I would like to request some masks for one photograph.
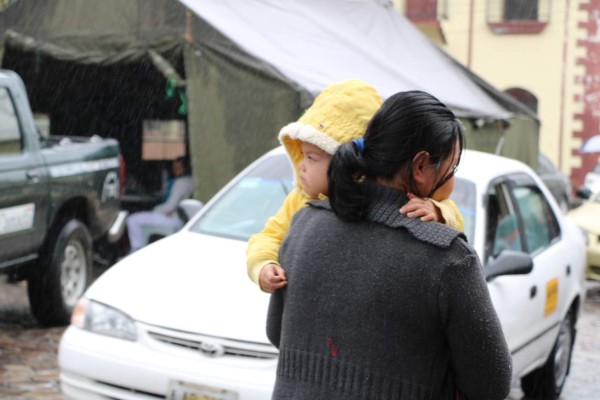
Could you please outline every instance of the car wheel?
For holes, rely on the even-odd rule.
[[[558,336],[552,351],[548,359],[544,365],[522,378],[521,382],[521,386],[526,398],[530,399],[551,400],[558,399],[566,380],[570,367],[574,337],[573,318],[570,311],[561,324]]]
[[[91,281],[92,263],[92,239],[85,225],[77,220],[70,220],[55,232],[48,245],[42,253],[40,258],[41,262],[31,270],[28,282],[28,292],[31,312],[40,324],[46,326],[56,326],[67,325],[76,302],[86,289]]]

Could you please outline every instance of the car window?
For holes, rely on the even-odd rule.
[[[491,186],[487,192],[486,209],[486,224],[485,257],[486,261],[490,256],[496,257],[504,250],[508,250],[523,251],[523,246],[522,235],[519,229],[517,215],[510,198],[507,185],[503,183]]]
[[[536,186],[517,186],[512,189],[515,200],[519,208],[525,234],[526,246],[528,253],[532,254],[550,245],[559,235],[559,226],[556,217],[543,194]]]
[[[454,201],[463,217],[464,221],[464,232],[467,237],[469,243],[473,245],[476,213],[476,203],[475,199],[476,193],[476,187],[474,183],[468,180],[461,178],[456,178],[454,189],[450,197]]]
[[[523,251],[532,254],[540,251],[552,244],[560,235],[560,228],[556,217],[545,196],[530,177],[524,175],[512,177],[511,182],[505,181],[491,186],[487,194],[487,201],[485,259],[491,256],[496,257],[503,250]]]
[[[268,218],[276,213],[283,203],[284,199],[292,188],[293,171],[286,155],[277,155],[265,159],[250,170],[205,211],[201,218],[189,230],[201,233],[243,240],[248,240],[251,235],[262,230]]]
[[[11,97],[7,88],[0,87],[0,154],[4,154],[19,153],[22,149],[21,135],[18,121],[13,103]]]

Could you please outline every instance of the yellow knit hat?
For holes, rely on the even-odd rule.
[[[333,155],[340,145],[364,135],[367,125],[382,103],[381,97],[375,88],[360,80],[348,80],[329,85],[316,97],[313,103],[298,120],[283,127],[278,136],[279,140],[284,146],[294,166],[296,175],[298,177],[298,167],[302,159],[300,141],[308,142]]]

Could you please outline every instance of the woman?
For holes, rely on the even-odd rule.
[[[506,399],[510,389],[512,364],[500,324],[492,305],[478,257],[461,233],[444,225],[409,218],[396,211],[412,196],[429,197],[440,187],[453,184],[453,176],[460,159],[464,138],[463,127],[450,110],[431,95],[417,91],[398,93],[385,101],[368,126],[364,139],[342,145],[334,155],[329,168],[329,200],[314,202],[297,213],[280,252],[281,261],[286,267],[288,286],[272,295],[266,329],[270,340],[280,351],[273,399],[456,399],[459,391],[467,399]]]

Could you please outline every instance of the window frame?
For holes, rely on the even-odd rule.
[[[4,90],[7,95],[6,97],[9,101],[6,103],[11,105],[17,131],[17,137],[14,139],[6,141],[7,143],[13,141],[18,143],[18,150],[6,152],[2,151],[2,143],[6,142],[0,137],[0,156],[4,157],[8,157],[23,154],[25,147],[23,129],[19,116],[19,111],[16,105],[10,88],[7,86],[0,85],[0,91]]]
[[[551,5],[551,0],[536,0],[536,18],[515,18],[507,19],[506,4],[514,0],[487,0],[487,25],[496,35],[515,34],[539,34],[544,30],[550,21]]]
[[[484,259],[487,262],[491,257],[495,257],[499,254],[494,254],[495,241],[490,243],[490,217],[489,213],[490,201],[490,196],[493,188],[496,192],[496,196],[499,197],[498,192],[500,192],[509,214],[515,217],[519,234],[520,248],[515,251],[521,251],[532,256],[539,254],[560,241],[562,237],[562,229],[558,218],[555,211],[551,206],[547,197],[533,178],[527,174],[523,173],[516,173],[496,178],[490,182],[485,192],[486,213],[485,218]],[[549,222],[546,216],[545,220],[550,224],[554,224],[554,228],[549,227],[549,232],[555,229],[556,233],[546,244],[534,250],[530,250],[530,244],[527,237],[524,215],[530,212],[530,210],[523,210],[515,194],[515,190],[521,188],[530,188],[533,192],[538,193],[544,205],[545,212],[550,212],[553,220]],[[501,206],[502,201],[498,198],[499,206]],[[494,230],[494,240],[497,227],[497,225]]]
[[[525,173],[520,173],[509,176],[508,185],[513,204],[515,208],[519,222],[519,227],[521,230],[521,236],[523,241],[525,252],[533,256],[545,250],[561,240],[562,236],[562,230],[558,219],[554,210],[551,206],[546,196],[534,179]],[[530,213],[532,210],[523,210],[515,194],[515,189],[524,187],[530,189],[535,193],[539,194],[541,200],[542,200],[545,212],[551,214],[554,228],[550,228],[549,233],[552,229],[556,229],[556,234],[545,245],[534,250],[530,250],[530,244],[528,241],[526,233],[526,224],[524,219],[524,215]],[[543,218],[550,223],[547,217]]]
[[[515,217],[516,227],[518,231],[519,245],[520,249],[511,249],[517,251],[525,252],[524,231],[518,211],[515,207],[514,200],[510,187],[510,179],[507,175],[491,181],[486,190],[485,195],[486,212],[485,219],[485,230],[486,234],[484,240],[484,258],[487,262],[491,258],[497,257],[500,252],[496,254],[493,250],[495,249],[495,245],[496,233],[498,229],[497,223],[495,223],[493,234],[494,241],[490,243],[490,225],[491,221],[489,212],[491,191],[494,189],[496,198],[498,198],[499,211],[503,204],[508,212],[507,215]]]

